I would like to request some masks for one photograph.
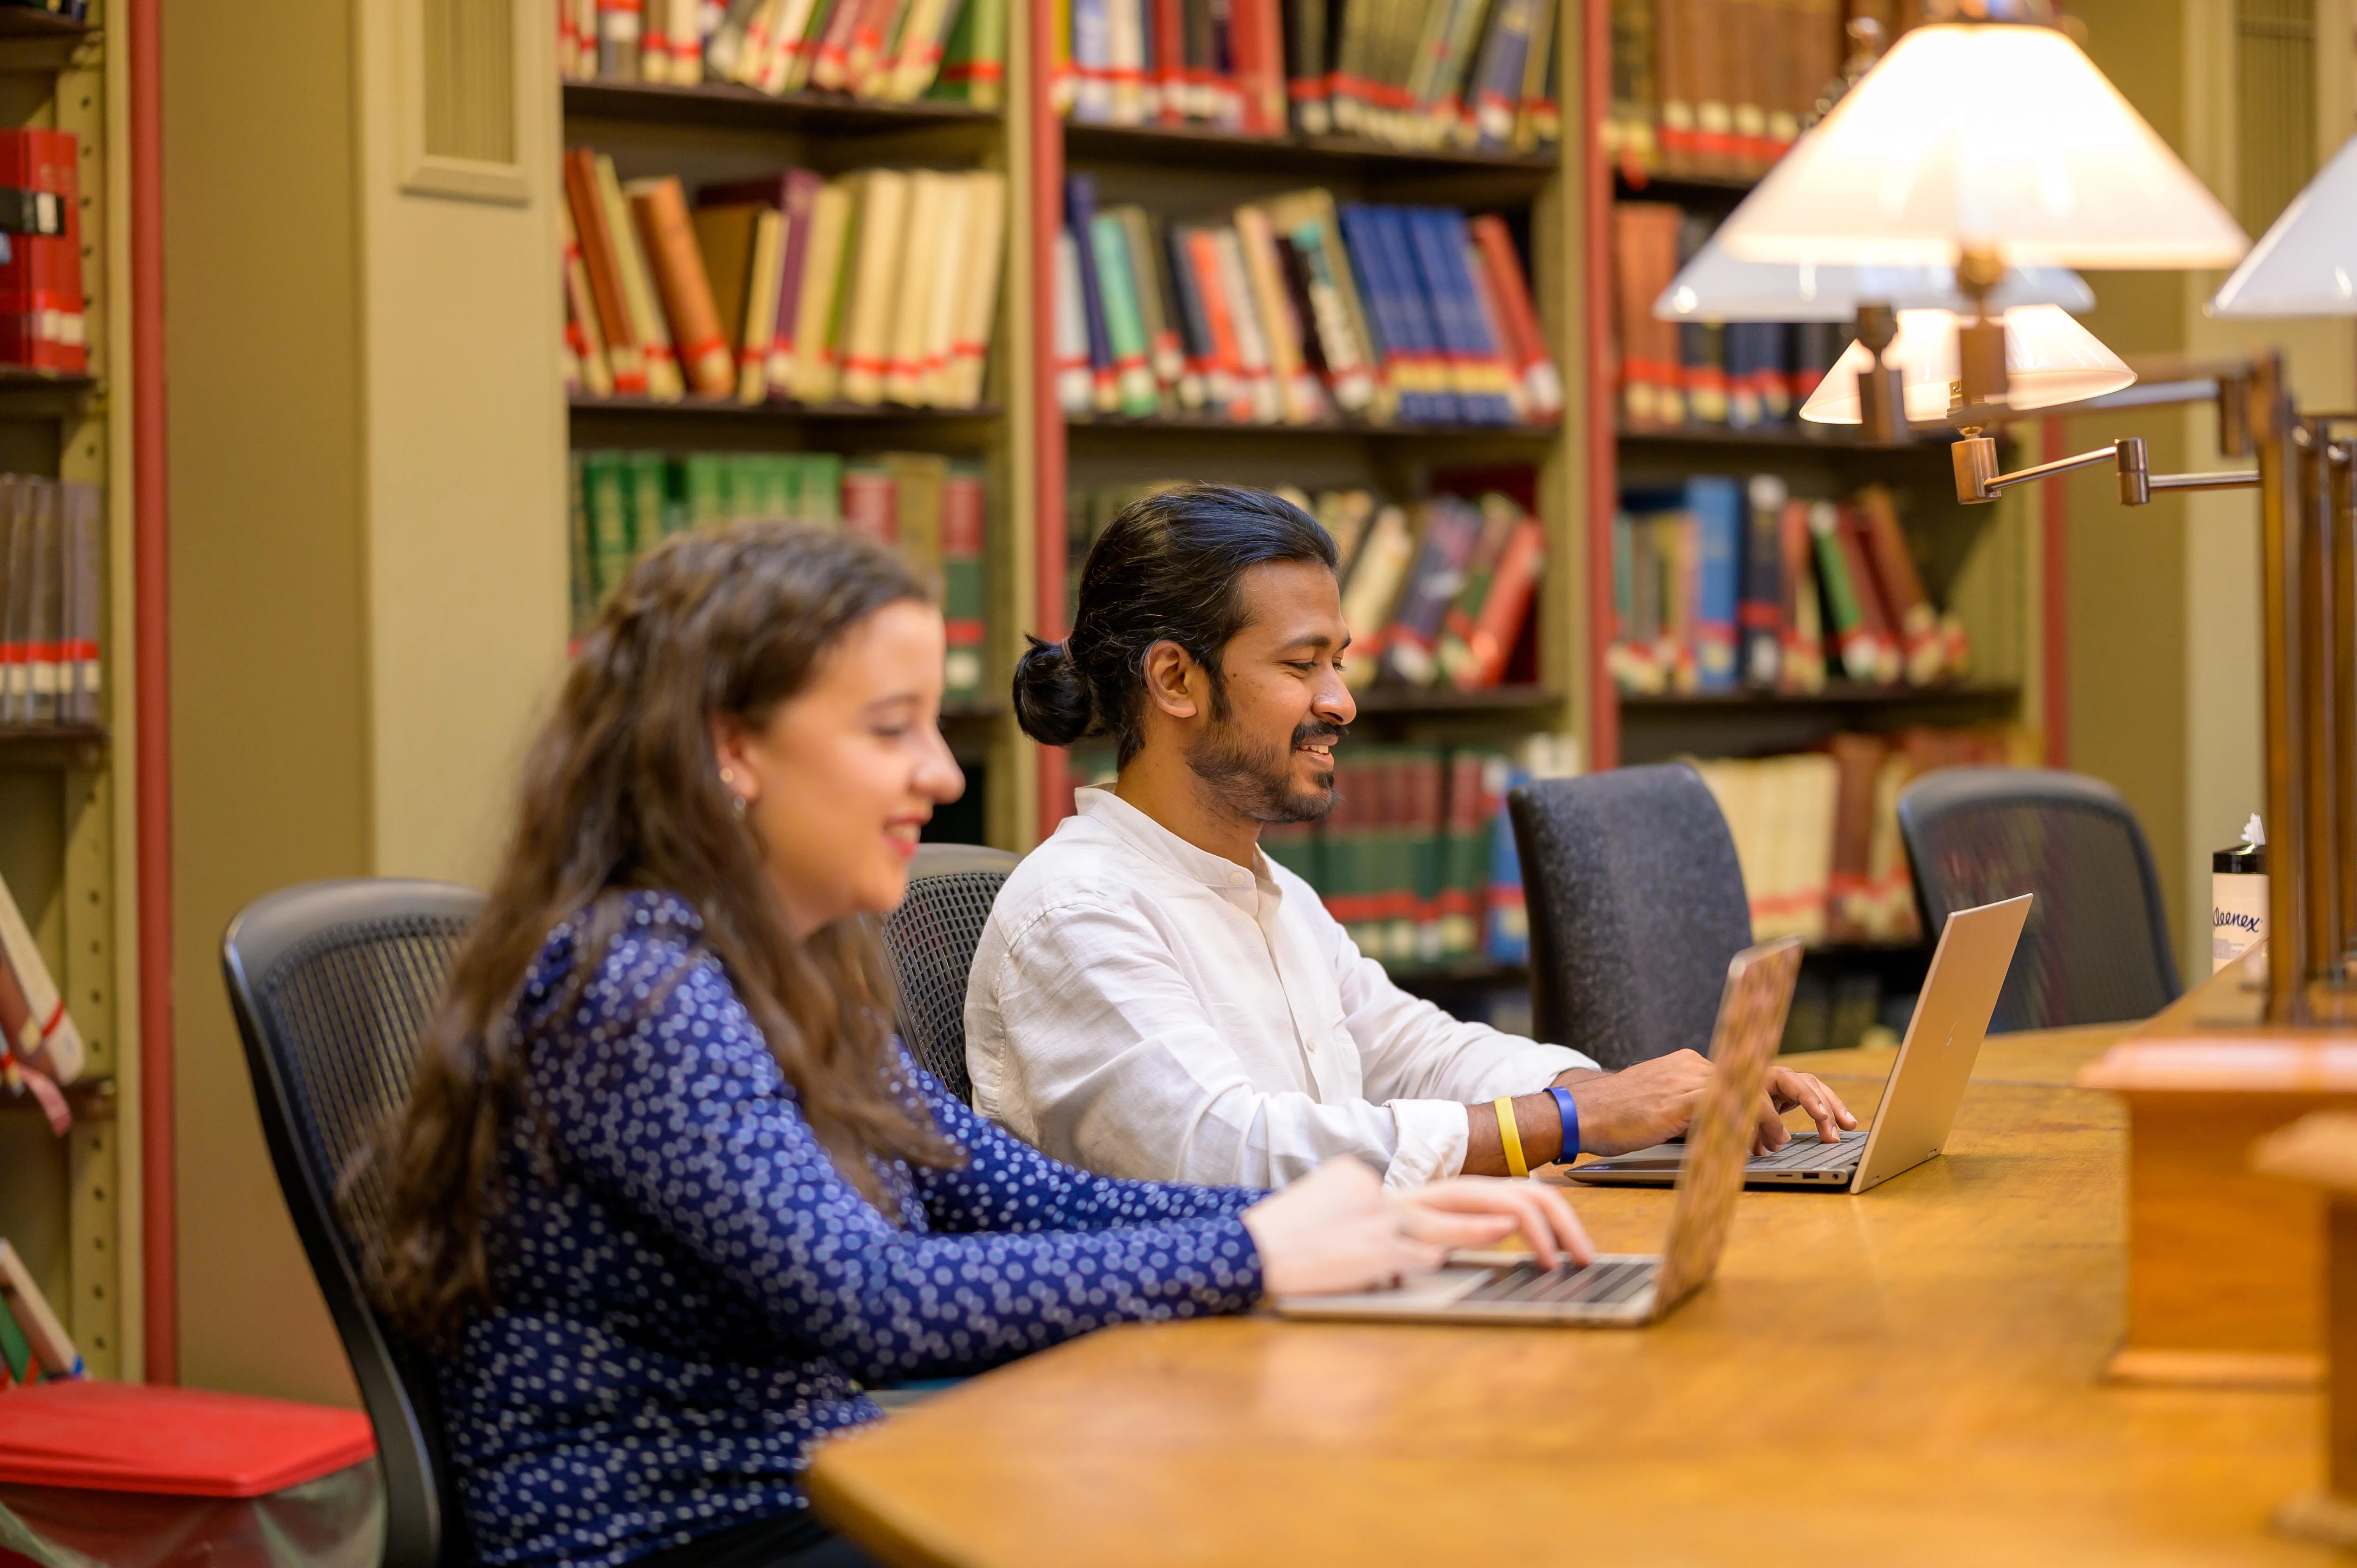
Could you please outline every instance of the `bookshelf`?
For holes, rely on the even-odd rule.
[[[1611,357],[1610,217],[1615,199],[1674,200],[1723,215],[1750,185],[1731,175],[1631,171],[1607,152],[1611,0],[1559,0],[1565,142],[1540,154],[1402,148],[1344,135],[1246,135],[1198,124],[1120,125],[1068,121],[1049,101],[1055,6],[1009,6],[1005,113],[940,103],[882,106],[821,93],[576,81],[561,90],[564,140],[613,154],[620,175],[678,173],[692,185],[800,164],[827,172],[877,163],[1002,169],[1009,193],[1003,291],[983,407],[947,411],[572,398],[566,412],[574,447],[745,450],[907,446],[983,458],[990,482],[990,625],[985,699],[943,717],[954,748],[977,769],[981,795],[944,812],[936,826],[1018,850],[1038,842],[1070,808],[1072,759],[1023,739],[1002,696],[1024,632],[1061,636],[1072,499],[1112,486],[1183,478],[1319,489],[1362,484],[1399,498],[1420,494],[1435,470],[1517,465],[1530,469],[1550,553],[1535,601],[1536,669],[1512,686],[1465,693],[1378,687],[1361,693],[1360,731],[1374,741],[1499,744],[1536,732],[1571,736],[1587,768],[1688,755],[1727,757],[1813,746],[1838,729],[2002,722],[2038,726],[2050,673],[2042,659],[2039,521],[2035,497],[1965,514],[1947,500],[1947,460],[1939,437],[1875,446],[1824,426],[1620,428]],[[1069,172],[1092,174],[1102,209],[1133,201],[1157,215],[1202,214],[1314,185],[1353,199],[1501,212],[1523,237],[1533,299],[1566,389],[1563,417],[1542,426],[1373,424],[1339,415],[1303,424],[1236,424],[1198,415],[1067,414],[1055,395],[1053,252]],[[1969,677],[1933,689],[1832,688],[1809,697],[1732,694],[1625,698],[1613,688],[1605,656],[1611,607],[1609,526],[1623,482],[1772,471],[1806,494],[1839,494],[1870,480],[1901,490],[1934,598],[1964,612],[1979,658]],[[1512,983],[1512,966],[1458,966],[1431,979],[1460,989]]]
[[[93,4],[88,24],[16,7],[0,8],[0,125],[64,131],[76,136],[88,372],[70,375],[0,367],[0,470],[96,484],[103,491],[102,722],[0,726],[0,866],[83,1038],[88,1057],[81,1079],[66,1090],[74,1124],[59,1138],[28,1098],[0,1097],[0,1233],[15,1244],[59,1312],[93,1374],[137,1377],[143,1370],[141,1184],[137,1004],[136,889],[131,485],[130,266],[124,237],[131,210],[128,5]]]

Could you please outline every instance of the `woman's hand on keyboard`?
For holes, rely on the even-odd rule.
[[[1482,1176],[1459,1176],[1390,1194],[1389,1200],[1401,1214],[1403,1226],[1412,1236],[1454,1250],[1491,1247],[1519,1230],[1542,1265],[1552,1268],[1564,1259],[1583,1266],[1592,1260],[1594,1248],[1562,1189],[1534,1181]]]

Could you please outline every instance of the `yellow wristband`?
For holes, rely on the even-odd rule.
[[[1517,1178],[1527,1177],[1528,1170],[1516,1125],[1512,1098],[1501,1096],[1493,1102],[1505,1159],[1511,1175]]]

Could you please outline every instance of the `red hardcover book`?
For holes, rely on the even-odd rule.
[[[873,459],[861,459],[845,466],[841,481],[841,512],[844,533],[888,546],[897,545],[899,539],[896,488],[891,471]]]
[[[0,361],[62,374],[80,374],[87,369],[87,347],[81,274],[77,139],[69,133],[35,129],[0,131],[0,184],[52,194],[65,216],[64,232],[58,235],[9,235],[5,261],[0,261]]]
[[[1544,526],[1526,517],[1515,529],[1498,564],[1477,621],[1462,634],[1476,660],[1468,678],[1457,682],[1461,689],[1487,689],[1500,684],[1531,611],[1539,576],[1544,565],[1546,544]]]

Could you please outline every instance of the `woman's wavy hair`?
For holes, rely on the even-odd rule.
[[[800,1110],[846,1178],[883,1208],[878,1160],[951,1165],[958,1155],[907,1097],[890,1058],[891,983],[870,919],[842,919],[797,942],[763,869],[760,848],[717,777],[712,723],[724,714],[757,729],[813,681],[846,632],[888,605],[932,598],[910,566],[883,548],[797,526],[759,523],[673,537],[641,559],[615,590],[581,643],[554,710],[529,753],[515,805],[515,827],[483,915],[464,943],[424,1041],[408,1101],[346,1176],[383,1195],[386,1220],[366,1261],[371,1293],[404,1332],[425,1342],[450,1344],[471,1312],[493,1303],[489,1239],[504,1201],[503,1157],[510,1126],[526,1105],[526,1049],[515,1012],[527,971],[556,926],[587,913],[567,986],[576,998],[622,926],[627,890],[665,889],[688,902],[703,921],[702,947],[719,960],[799,1100]]]
[[[1020,728],[1042,744],[1067,746],[1089,737],[1111,735],[1125,767],[1144,745],[1145,658],[1156,644],[1168,640],[1185,650],[1208,673],[1215,719],[1228,712],[1218,654],[1247,620],[1240,578],[1253,566],[1279,562],[1318,562],[1335,569],[1337,550],[1327,531],[1297,506],[1270,492],[1232,486],[1193,484],[1175,487],[1135,501],[1118,513],[1092,544],[1083,567],[1071,634],[1060,644],[1032,638],[1013,675],[1013,702]]]

